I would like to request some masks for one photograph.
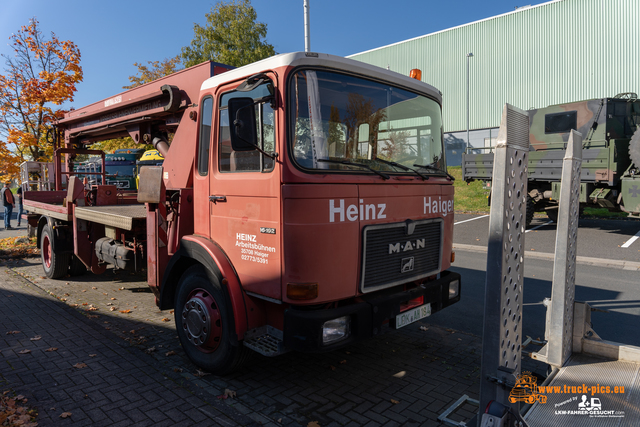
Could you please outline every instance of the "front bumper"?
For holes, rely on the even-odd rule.
[[[371,337],[380,333],[383,325],[388,322],[394,327],[395,318],[400,312],[402,304],[424,295],[424,304],[430,303],[432,314],[459,301],[461,292],[461,276],[457,273],[446,271],[441,273],[440,278],[426,283],[414,289],[389,294],[383,291],[365,296],[366,301],[332,309],[318,310],[307,310],[295,308],[290,308],[285,311],[284,318],[284,344],[287,349],[305,352],[317,352],[330,351],[352,343],[358,340]],[[339,341],[324,346],[322,327],[326,321],[344,316],[350,316],[350,335]],[[449,299],[449,284],[455,280],[459,282],[458,295],[453,298]]]

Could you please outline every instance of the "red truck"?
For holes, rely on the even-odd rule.
[[[345,58],[309,52],[278,55],[234,70],[209,61],[66,114],[55,126],[56,191],[27,191],[23,204],[32,214],[30,224],[36,228],[44,271],[50,279],[87,271],[101,273],[108,267],[145,271],[159,309],[174,309],[178,334],[185,352],[197,366],[221,375],[238,367],[253,350],[271,357],[290,350],[309,352],[329,351],[378,334],[386,324],[397,329],[460,301],[460,275],[448,270],[453,259],[453,179],[446,171],[441,112],[441,92],[417,79]],[[73,173],[72,161],[92,142],[130,135],[136,142],[152,142],[165,158],[163,165],[142,168],[137,194],[106,185],[85,186]]]

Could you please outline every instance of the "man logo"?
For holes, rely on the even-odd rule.
[[[401,262],[401,273],[404,273],[409,272],[414,270],[414,257],[411,257],[407,258],[403,258]]]

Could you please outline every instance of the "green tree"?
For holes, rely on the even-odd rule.
[[[208,22],[204,27],[198,24],[194,24],[194,37],[189,46],[183,47],[181,55],[186,68],[210,60],[238,67],[275,55],[274,47],[264,40],[267,33],[267,25],[256,21],[257,13],[248,0],[233,0],[227,3],[221,2],[216,4],[206,16]]]
[[[181,56],[179,55],[171,59],[166,58],[162,61],[147,61],[148,66],[141,63],[134,63],[134,65],[138,70],[138,75],[130,76],[128,78],[131,84],[127,86],[123,86],[124,89],[131,89],[158,79],[180,70]],[[126,149],[130,147],[122,147]]]

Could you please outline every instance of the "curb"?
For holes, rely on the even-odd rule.
[[[595,258],[592,257],[576,256],[576,263],[580,264],[589,265],[633,271],[640,271],[640,262],[607,259]],[[458,244],[454,243],[453,248],[461,251],[476,252],[487,252],[487,247],[483,246],[463,244]],[[541,259],[554,262],[554,253],[547,253],[532,251],[525,251],[525,257],[537,259]]]

